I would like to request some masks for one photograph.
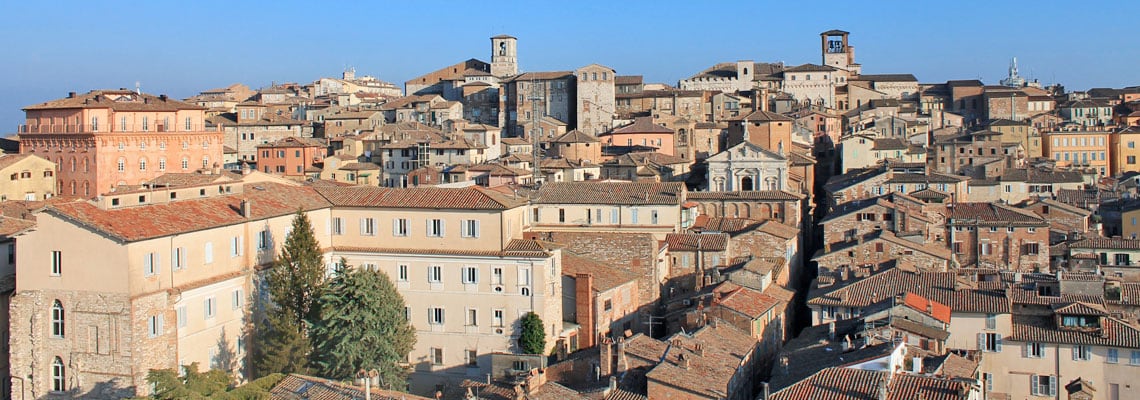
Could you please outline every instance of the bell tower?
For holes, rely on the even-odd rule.
[[[492,43],[491,74],[496,77],[501,78],[518,74],[517,53],[517,38],[507,35],[498,35],[491,38]]]
[[[850,46],[848,40],[849,32],[838,30],[831,30],[820,34],[821,38],[821,52],[823,65],[832,67],[847,71],[853,75],[859,75],[859,64],[855,64],[853,46]]]

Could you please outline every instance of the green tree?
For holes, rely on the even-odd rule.
[[[310,221],[302,211],[298,210],[292,222],[292,227],[283,247],[267,277],[268,288],[272,301],[293,320],[293,325],[302,333],[316,317],[316,302],[324,285],[324,268],[321,250]]]
[[[185,373],[182,377],[174,369],[150,370],[147,376],[147,382],[151,384],[154,390],[150,397],[144,399],[172,400],[177,399],[213,399],[236,400],[249,400],[270,399],[269,390],[283,378],[283,374],[273,374],[237,387],[232,386],[233,380],[230,374],[222,370],[212,370],[204,372],[199,372],[197,362],[183,367]]]
[[[254,332],[252,355],[253,377],[264,377],[276,373],[310,373],[307,367],[310,361],[309,357],[312,350],[311,342],[285,313],[275,310],[267,311],[267,319],[257,326]]]
[[[342,259],[328,287],[319,301],[320,318],[312,329],[315,366],[321,376],[334,379],[350,379],[361,369],[376,369],[380,374],[382,386],[395,390],[406,390],[407,371],[401,365],[416,342],[414,329],[407,320],[405,314],[405,302],[387,275],[380,271],[349,268]]]
[[[546,344],[546,337],[543,322],[539,316],[532,312],[528,312],[521,320],[521,332],[519,338],[519,345],[525,354],[542,354]]]

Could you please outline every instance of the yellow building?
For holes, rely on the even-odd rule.
[[[1140,171],[1140,145],[1140,126],[1131,126],[1111,134],[1111,148],[1113,152],[1111,170],[1112,175],[1115,176],[1125,172],[1136,171]]]
[[[1110,165],[1108,158],[1110,151],[1110,131],[1057,131],[1042,133],[1042,139],[1044,146],[1044,156],[1054,159],[1058,167],[1093,168],[1102,176],[1107,176],[1110,172]]]
[[[1001,133],[1001,142],[1008,143],[1019,143],[1025,148],[1027,158],[1042,157],[1041,137],[1037,130],[1031,126],[1028,122],[1016,121],[1005,119],[990,120],[988,129],[992,131]]]
[[[56,165],[49,160],[30,154],[22,154],[20,155],[0,155],[0,186],[0,201],[9,200],[19,200],[34,201],[47,199],[55,195],[56,183]]]

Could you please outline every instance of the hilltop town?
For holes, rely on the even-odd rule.
[[[253,381],[251,336],[272,300],[265,286],[300,215],[308,218],[328,276],[345,267],[384,272],[403,300],[416,343],[399,364],[407,373],[408,394],[394,392],[391,382],[331,379],[312,372],[288,374],[267,391],[272,399],[434,398],[439,399],[685,399],[776,400],[821,399],[935,400],[1140,398],[1131,381],[1140,374],[1140,86],[1073,91],[1022,77],[1015,57],[1001,81],[920,82],[913,74],[857,63],[854,34],[833,29],[820,34],[819,58],[795,65],[757,60],[717,60],[677,82],[656,83],[602,64],[571,61],[560,71],[522,71],[516,36],[491,36],[489,62],[477,51],[400,84],[346,70],[339,76],[255,88],[239,83],[180,99],[131,88],[80,90],[24,107],[26,122],[0,143],[0,310],[5,352],[0,361],[3,398],[127,398],[158,395],[151,372],[191,365],[228,374],[236,385]],[[541,318],[542,351],[528,351],[519,340],[528,317]]]

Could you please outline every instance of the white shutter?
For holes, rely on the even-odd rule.
[[[361,218],[359,219],[360,235],[362,235],[363,236],[367,234],[367,219],[365,218]]]
[[[330,236],[332,235],[332,231],[333,219],[331,216],[327,221],[326,228],[326,236]]]
[[[156,252],[154,252],[153,254],[152,252],[153,259],[152,263],[154,267],[153,271],[157,274],[161,269],[161,257],[160,253]]]
[[[443,219],[439,219],[439,237],[445,237],[445,222]]]
[[[1022,353],[1023,358],[1030,358],[1031,354],[1031,350],[1030,349],[1032,345],[1032,342],[1026,342],[1024,346],[1023,347],[1023,355]]]
[[[428,219],[426,220],[425,229],[425,235],[429,237],[431,237],[433,232],[432,231],[432,219]]]
[[[986,340],[985,333],[978,333],[977,336],[977,349],[981,351],[985,351],[986,349]]]
[[[995,334],[995,351],[997,352],[1001,352],[1002,350],[1002,336],[999,334]]]
[[[154,272],[153,266],[152,253],[148,253],[144,258],[144,274],[150,275]]]
[[[396,237],[400,236],[399,231],[399,224],[400,220],[398,218],[392,220],[392,233],[394,237]]]
[[[1039,390],[1039,376],[1037,375],[1031,375],[1031,382],[1030,389],[1031,395],[1036,396],[1040,395]]]
[[[206,242],[204,250],[204,261],[206,264],[213,263],[213,253],[212,242]]]
[[[479,237],[480,229],[480,222],[477,220],[473,220],[474,222],[474,232],[472,233],[472,237],[477,238]]]
[[[1049,396],[1056,396],[1057,392],[1057,377],[1055,376],[1049,376]]]
[[[244,241],[244,237],[242,236],[238,236],[237,239],[238,251],[238,255],[243,255],[244,253],[244,247],[243,243]]]
[[[1079,360],[1080,358],[1079,350],[1079,346],[1075,345],[1072,348],[1072,360]]]

